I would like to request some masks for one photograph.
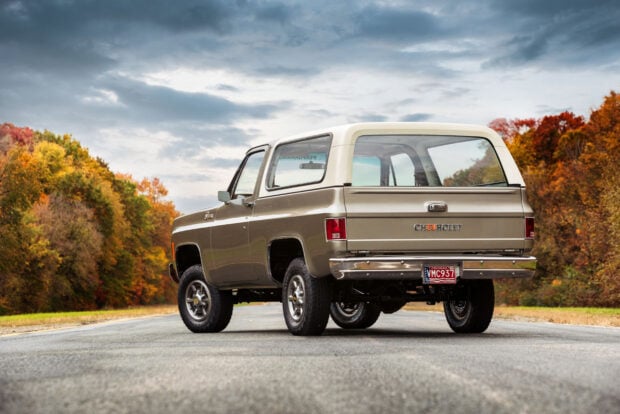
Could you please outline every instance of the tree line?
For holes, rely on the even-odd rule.
[[[604,100],[600,107],[592,111],[589,121],[568,111],[538,119],[495,120],[489,125],[502,135],[521,170],[527,186],[527,196],[536,217],[534,254],[538,259],[538,269],[533,279],[498,283],[498,301],[510,304],[560,306],[620,306],[620,95],[612,91]]]
[[[165,199],[167,190],[158,178],[136,181],[129,176],[113,173],[102,159],[91,157],[88,151],[69,135],[59,136],[47,131],[43,133],[3,123],[0,127],[0,314],[121,307],[173,302],[176,289],[166,275],[170,252],[169,241],[172,221],[178,214],[173,203]]]
[[[172,221],[178,214],[173,203],[165,199],[167,190],[158,178],[136,181],[129,176],[113,173],[102,159],[94,158],[74,138],[3,124],[0,128],[0,314],[100,308],[174,302],[175,288],[166,275],[170,252],[169,241]],[[620,142],[620,96],[612,91],[587,120],[570,112],[533,119],[495,120],[489,125],[502,135],[521,170],[527,185],[527,196],[536,216],[534,254],[538,259],[538,270],[532,279],[502,281],[496,285],[498,302],[507,304],[561,306],[620,306]]]

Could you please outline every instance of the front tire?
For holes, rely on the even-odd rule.
[[[306,336],[321,335],[326,327],[329,317],[329,308],[331,300],[330,281],[326,278],[315,278],[309,272],[303,258],[295,258],[289,265],[285,274],[282,292],[283,296],[282,301],[284,318],[288,329],[293,335]]]
[[[380,315],[381,309],[376,305],[364,302],[347,303],[345,302],[333,302],[330,307],[330,314],[333,321],[342,328],[347,329],[365,329],[370,327],[376,322]]]
[[[447,322],[453,331],[457,333],[482,333],[487,329],[492,319],[494,310],[494,288],[492,280],[472,280],[462,287],[463,291],[460,294],[458,298],[444,302],[444,311]]]
[[[178,305],[181,317],[187,328],[191,331],[197,333],[210,333],[219,332],[226,328],[231,319],[233,308],[233,299],[231,291],[222,291],[208,284],[205,280],[201,265],[196,265],[187,269],[182,275],[178,291]]]

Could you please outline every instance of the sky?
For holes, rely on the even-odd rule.
[[[620,5],[619,0],[530,0],[314,1],[229,0],[199,1],[137,0],[0,0],[0,121],[73,136],[94,155],[105,160],[113,171],[131,175],[136,179],[158,176],[169,190],[169,197],[184,214],[215,205],[217,191],[225,189],[248,147],[305,131],[359,121],[424,121],[487,124],[495,118],[535,118],[568,110],[587,118],[611,90],[620,91]]]

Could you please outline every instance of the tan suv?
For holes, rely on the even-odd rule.
[[[362,123],[335,127],[283,139],[250,149],[226,191],[219,192],[220,206],[177,218],[172,233],[173,262],[169,274],[179,285],[178,298],[180,314],[187,327],[194,332],[218,332],[228,325],[235,302],[282,301],[285,322],[290,332],[297,335],[321,335],[330,317],[342,328],[368,329],[382,313],[394,313],[409,302],[443,303],[447,322],[456,333],[484,332],[491,321],[494,308],[493,279],[532,276],[537,260],[528,254],[532,247],[535,226],[532,211],[526,200],[524,183],[515,163],[500,137],[493,130],[481,126],[423,123]]]

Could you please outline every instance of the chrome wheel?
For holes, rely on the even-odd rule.
[[[185,293],[185,302],[188,313],[195,321],[203,321],[208,317],[212,302],[209,290],[205,282],[198,280],[193,280],[187,287]]]
[[[331,284],[329,278],[315,278],[310,274],[303,258],[295,258],[290,263],[284,276],[282,294],[282,302],[283,314],[288,330],[294,335],[320,335],[328,323],[331,291]]]
[[[353,318],[357,314],[363,312],[363,303],[359,302],[354,303],[338,302],[334,302],[334,310],[342,316],[346,318]]]
[[[457,320],[462,321],[466,320],[469,316],[471,312],[471,306],[469,302],[465,300],[459,300],[455,301],[450,301],[448,305],[453,317]]]
[[[232,291],[228,290],[220,290],[208,283],[205,278],[201,265],[194,265],[185,270],[182,275],[177,294],[178,306],[181,318],[188,329],[193,332],[199,333],[214,332],[218,332],[226,328],[231,318],[234,303]]]
[[[300,322],[303,316],[304,311],[305,289],[304,279],[299,275],[294,275],[289,282],[287,292],[287,304],[291,318],[296,322]]]
[[[344,302],[340,301],[331,303],[330,308],[330,315],[335,323],[342,328],[347,329],[364,329],[373,325],[379,317],[381,312],[380,308],[375,304],[364,302]]]

